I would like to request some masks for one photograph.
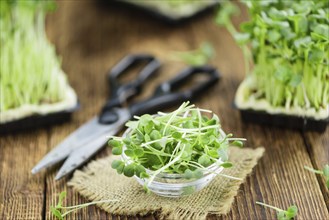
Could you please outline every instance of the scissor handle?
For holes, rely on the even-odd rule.
[[[179,104],[185,101],[194,99],[196,97],[216,83],[219,79],[220,75],[217,70],[213,67],[209,66],[202,66],[198,67],[189,67],[185,69],[179,74],[174,78],[170,80],[159,85],[156,89],[152,97],[144,101],[130,105],[130,111],[131,115],[141,115],[147,113],[153,113],[167,107],[171,105]],[[192,86],[192,88],[177,92],[173,92],[181,88],[180,87],[184,84],[189,80],[196,74],[207,74],[208,79],[198,84]]]
[[[109,111],[114,107],[118,107],[120,106],[131,97],[140,93],[143,83],[149,79],[156,71],[160,66],[160,62],[153,56],[149,54],[132,54],[126,56],[109,71],[108,76],[108,80],[111,94],[109,99],[103,107],[99,117],[99,122],[102,124],[107,124],[112,123],[114,119]],[[123,84],[119,83],[118,78],[122,75],[126,73],[128,69],[141,62],[147,62],[145,67],[141,70],[135,79]]]
[[[153,56],[149,54],[132,54],[126,56],[118,63],[111,69],[108,75],[108,80],[110,87],[111,96],[111,100],[118,99],[119,96],[124,97],[127,99],[134,95],[138,94],[141,90],[142,84],[152,75],[153,75],[160,66],[160,62]],[[147,62],[145,67],[143,68],[134,80],[124,84],[119,83],[118,78],[122,75],[126,73],[128,69],[137,64],[142,62]]]

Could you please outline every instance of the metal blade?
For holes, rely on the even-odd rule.
[[[80,145],[72,152],[70,154],[57,174],[55,178],[57,180],[61,178],[70,173],[85,162],[104,146],[107,141],[111,135],[114,135],[119,132],[127,120],[129,120],[131,116],[128,109],[118,109],[119,120],[113,124],[109,125],[107,130],[93,140],[85,144]]]
[[[103,133],[108,131],[111,129],[109,125],[103,125],[98,123],[98,118],[97,116],[92,119],[83,125],[71,134],[59,144],[52,150],[30,171],[34,174],[45,168],[49,167],[64,159],[72,152],[78,147],[94,139]]]

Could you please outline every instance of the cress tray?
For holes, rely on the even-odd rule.
[[[314,119],[314,118],[289,115],[281,114],[270,114],[264,111],[255,110],[249,109],[238,109],[240,112],[242,120],[246,122],[257,123],[257,124],[274,126],[305,131],[315,131],[321,133],[325,131],[327,126],[329,122],[329,117],[325,119],[319,120]]]
[[[63,123],[70,120],[73,112],[77,111],[80,107],[80,106],[79,102],[75,107],[65,110],[57,112],[55,112],[43,115],[37,114],[26,117],[16,120],[0,124],[0,135],[19,132],[51,125]]]
[[[193,13],[186,16],[176,17],[171,16],[169,13],[163,12],[147,6],[141,5],[127,1],[119,0],[98,0],[103,4],[110,5],[128,8],[135,10],[135,9],[141,12],[141,13],[145,13],[166,23],[171,24],[178,24],[191,19],[205,13],[218,6],[220,1],[216,0],[210,1],[208,5],[201,8],[200,8]]]

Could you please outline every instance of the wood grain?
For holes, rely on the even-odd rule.
[[[310,157],[312,162],[312,168],[322,170],[324,166],[324,165],[329,164],[329,131],[327,130],[324,134],[320,134],[315,132],[311,132],[305,133],[303,135],[306,147],[309,152]],[[326,186],[326,182],[324,177],[317,174],[317,178],[319,182],[324,199],[328,209],[329,211],[329,191],[327,187]]]
[[[12,136],[4,136],[0,137],[0,188],[1,192],[0,201],[0,219],[10,220],[11,219],[42,219],[43,211],[43,202],[45,198],[44,191],[45,186],[44,179],[44,172],[32,177],[31,171],[32,167],[37,163],[40,157],[48,151],[48,137],[47,130],[45,129]]]
[[[56,203],[58,194],[62,191],[67,191],[66,206],[89,202],[65,185],[69,178],[55,182],[54,177],[59,167],[52,168],[36,176],[30,176],[30,169],[48,151],[70,133],[97,113],[107,97],[109,92],[106,82],[106,71],[128,53],[147,52],[155,55],[164,63],[160,74],[149,83],[138,100],[150,95],[157,84],[174,76],[185,65],[172,60],[172,52],[195,49],[204,41],[212,43],[216,51],[216,57],[210,62],[222,72],[223,79],[199,99],[194,102],[197,106],[210,109],[220,116],[225,131],[233,133],[236,137],[247,137],[247,147],[265,146],[266,150],[265,154],[251,175],[241,187],[233,205],[232,210],[226,217],[209,216],[209,219],[275,219],[275,212],[255,205],[257,200],[283,208],[295,203],[299,209],[298,219],[329,219],[328,206],[328,192],[324,187],[324,180],[304,170],[303,165],[319,168],[329,161],[329,131],[324,134],[308,133],[302,134],[300,132],[242,123],[238,112],[231,107],[236,89],[244,76],[243,60],[242,53],[226,30],[215,25],[213,21],[213,14],[208,14],[193,21],[177,26],[169,26],[136,11],[127,9],[101,5],[97,1],[85,1],[59,1],[57,11],[49,16],[47,22],[47,31],[50,41],[54,43],[57,51],[62,58],[62,65],[70,83],[77,93],[82,107],[74,116],[72,122],[46,129],[29,132],[22,134],[0,137],[0,219],[55,219],[49,212],[49,207]],[[114,216],[92,206],[69,215],[66,219],[126,219],[126,216]],[[246,19],[246,11],[244,9],[242,15],[234,19],[235,25]],[[93,160],[110,154],[110,149],[104,148]],[[129,219],[156,219],[156,214],[143,217],[129,217]]]

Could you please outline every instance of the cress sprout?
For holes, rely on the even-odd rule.
[[[182,52],[175,52],[173,55],[174,59],[182,61],[187,64],[193,66],[199,66],[207,64],[210,59],[213,58],[215,53],[212,45],[208,42],[203,42],[200,46],[200,47],[195,50]]]
[[[266,204],[261,202],[258,202],[257,200],[256,204],[273,209],[277,211],[277,220],[290,220],[297,216],[298,210],[297,206],[293,205],[287,208],[289,209],[285,210]]]
[[[204,171],[212,164],[216,164],[225,168],[233,166],[228,160],[228,148],[233,145],[241,147],[245,138],[233,138],[231,134],[225,134],[221,129],[221,125],[218,116],[213,113],[211,118],[206,115],[211,113],[211,111],[197,108],[187,102],[181,105],[178,109],[170,113],[164,113],[160,112],[156,115],[150,115],[146,114],[140,117],[135,117],[138,121],[129,121],[126,125],[130,130],[125,137],[111,137],[109,144],[112,148],[113,155],[123,155],[129,158],[129,163],[122,159],[112,161],[112,168],[116,169],[119,174],[123,174],[128,177],[137,176],[145,179],[149,186],[156,176],[161,173],[174,174],[181,174],[187,179],[202,177]]]
[[[54,217],[58,219],[59,220],[63,220],[65,216],[80,209],[93,205],[105,203],[109,203],[117,201],[117,200],[110,199],[108,200],[103,200],[91,202],[86,203],[72,206],[67,206],[67,207],[63,205],[64,200],[66,196],[66,192],[64,191],[62,191],[59,195],[58,199],[58,203],[54,206],[50,206],[50,211]]]
[[[228,1],[224,2],[217,15],[216,20],[217,24],[225,26],[233,36],[237,43],[241,46],[245,59],[245,67],[250,84],[249,94],[245,94],[244,99],[266,100],[272,107],[283,107],[287,109],[298,108],[305,110],[313,109],[317,112],[327,110],[329,101],[329,59],[328,55],[329,47],[329,5],[327,0],[316,0],[311,1],[297,0],[292,1],[282,0],[263,1],[255,0],[250,0],[246,1],[240,0],[249,8],[250,20],[240,25],[240,32],[237,31],[230,19],[231,15],[238,13],[239,9],[232,3]],[[250,63],[254,63],[254,67],[251,70]]]
[[[323,168],[322,170],[317,170],[313,168],[306,166],[304,166],[305,169],[312,172],[323,176],[324,178],[325,176],[326,182],[326,186],[329,190],[329,164],[326,164]]]

